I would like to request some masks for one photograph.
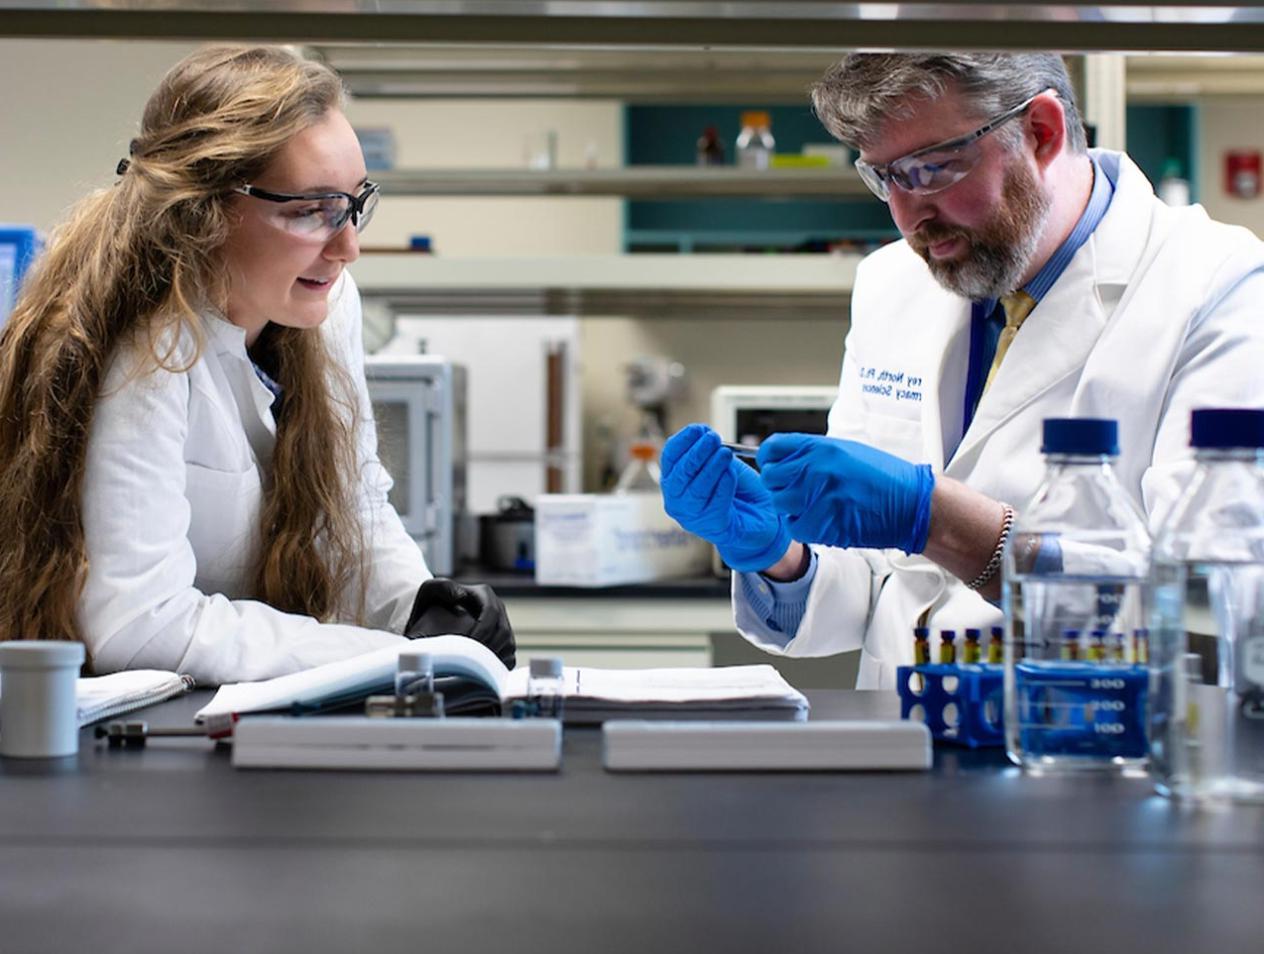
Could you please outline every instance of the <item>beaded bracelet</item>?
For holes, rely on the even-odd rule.
[[[1001,530],[996,545],[988,562],[979,574],[972,580],[966,583],[967,588],[976,591],[987,585],[997,574],[1001,567],[1003,552],[1012,528],[1015,512],[1011,506],[1003,503],[1004,512]]]

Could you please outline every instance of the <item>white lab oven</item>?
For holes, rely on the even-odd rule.
[[[773,433],[790,432],[825,434],[828,428],[828,414],[839,392],[836,385],[819,386],[807,385],[725,385],[714,388],[711,397],[711,423],[722,439],[756,446]],[[715,574],[723,577],[729,570],[715,550],[712,564]]]
[[[757,445],[774,432],[827,433],[828,414],[838,394],[838,385],[725,385],[713,389],[711,397],[711,424],[724,440]]]
[[[379,457],[395,482],[388,496],[410,534],[419,542],[434,575],[451,575],[455,570],[456,527],[466,505],[466,405],[464,368],[436,355],[368,355],[364,366],[377,429]]]

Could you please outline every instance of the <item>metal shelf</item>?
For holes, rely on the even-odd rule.
[[[907,3],[879,0],[863,3],[696,0],[645,0],[637,3],[597,0],[526,4],[520,0],[347,0],[335,6],[321,0],[24,0],[13,0],[0,6],[0,36],[39,36],[213,38],[325,41],[553,44],[638,47],[718,47],[811,48],[836,51],[870,47],[906,49],[1057,49],[1069,51],[1184,50],[1264,51],[1264,9],[1249,3],[1223,4],[1194,0],[1143,3],[1138,0],[1119,0],[1107,5],[1058,0],[1022,3],[963,2]]]
[[[371,174],[386,194],[412,196],[460,195],[465,196],[614,196],[641,198],[733,197],[737,196],[841,198],[873,197],[852,167],[796,168],[753,170],[733,167],[647,166],[615,169],[495,170],[460,170],[438,169],[385,170]]]
[[[859,255],[601,255],[552,258],[445,258],[410,252],[368,249],[350,269],[365,299],[397,313],[445,315],[556,315],[586,317],[614,316],[662,319],[732,319],[785,317],[845,321]]]

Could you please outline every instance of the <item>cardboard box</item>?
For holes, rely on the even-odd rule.
[[[651,493],[541,495],[535,501],[536,581],[541,584],[597,587],[702,575],[708,571],[710,548],[706,542],[682,530],[665,512],[660,495]]]

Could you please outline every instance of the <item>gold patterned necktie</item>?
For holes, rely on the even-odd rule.
[[[1000,297],[1000,302],[1006,316],[1006,323],[999,335],[995,354],[984,385],[984,393],[990,387],[1003,359],[1022,324],[1036,304],[1036,300],[1024,291],[1020,290]]]

